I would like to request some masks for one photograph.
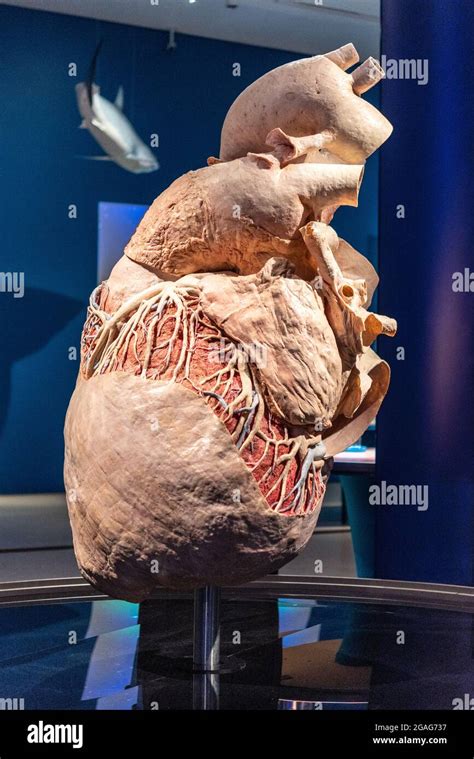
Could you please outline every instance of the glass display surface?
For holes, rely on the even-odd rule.
[[[223,663],[237,660],[246,667],[220,676],[219,709],[313,710],[458,709],[473,677],[472,637],[473,614],[417,607],[341,602],[314,597],[306,599],[250,600],[223,599],[221,607],[221,650]],[[0,608],[0,692],[3,708],[16,709],[152,710],[189,709],[193,707],[193,677],[188,667],[192,649],[192,623],[193,607],[191,599],[168,598],[149,601],[140,606],[118,601],[101,601]]]

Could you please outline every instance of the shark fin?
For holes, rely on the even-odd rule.
[[[83,119],[81,123],[80,123],[78,128],[83,129],[87,129],[87,124],[85,119]]]
[[[77,156],[80,158],[85,160],[100,161],[114,161],[111,157],[107,155],[102,155],[104,156]]]
[[[93,126],[102,131],[105,131],[104,126],[100,120],[95,117],[93,117],[90,123],[93,125]]]
[[[124,91],[122,86],[119,86],[116,97],[114,103],[115,106],[121,111],[123,111],[124,99]]]

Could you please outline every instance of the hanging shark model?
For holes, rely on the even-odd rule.
[[[95,72],[98,56],[102,43],[98,44],[93,57],[87,81],[76,85],[76,94],[79,111],[83,119],[80,127],[88,130],[107,155],[93,157],[92,160],[111,160],[126,170],[135,174],[152,172],[159,169],[159,164],[150,148],[142,141],[123,112],[123,87],[119,88],[115,102],[110,102],[100,94],[100,89],[94,82]]]

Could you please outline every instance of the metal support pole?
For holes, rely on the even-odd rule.
[[[218,709],[219,703],[219,676],[220,650],[220,618],[219,614],[220,602],[220,589],[215,587],[207,586],[194,592],[194,639],[193,662],[193,708],[207,710]]]
[[[220,649],[220,591],[217,587],[207,586],[195,591],[194,602],[194,647],[193,656],[194,670],[204,672],[215,672],[219,671]]]

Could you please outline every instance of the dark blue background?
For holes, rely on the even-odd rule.
[[[0,493],[62,491],[63,421],[77,372],[77,362],[68,360],[68,347],[78,345],[88,297],[96,282],[97,258],[97,210],[99,201],[148,204],[180,174],[204,165],[209,155],[218,155],[220,130],[226,111],[239,92],[263,73],[301,55],[193,37],[177,35],[178,49],[166,52],[168,33],[4,6],[0,7],[0,133],[1,167],[0,224],[0,271],[25,271],[27,293],[23,299],[13,299],[10,294],[0,294],[1,346],[0,373]],[[85,79],[96,43],[103,37],[104,43],[99,59],[96,80],[106,98],[114,100],[119,84],[125,87],[125,112],[143,139],[156,132],[161,136],[158,157],[162,168],[156,173],[134,176],[111,163],[87,161],[78,157],[102,153],[87,131],[77,129],[80,122],[73,86]],[[340,209],[335,224],[340,234],[365,254],[374,255],[377,230],[377,157],[373,157],[366,168],[359,209]],[[74,203],[78,209],[78,220],[68,220],[68,205]],[[78,78],[68,77],[68,63],[77,63]],[[232,63],[241,63],[241,77],[232,76]],[[377,91],[369,95],[374,103],[378,97]]]
[[[379,350],[392,366],[392,383],[378,419],[378,480],[392,483],[429,485],[429,509],[420,513],[413,506],[377,507],[376,576],[469,584],[473,582],[474,425],[474,293],[453,293],[452,274],[469,266],[474,272],[474,210],[473,167],[474,103],[472,65],[474,26],[474,4],[469,0],[384,0],[382,7],[382,54],[395,59],[427,58],[429,62],[429,83],[422,87],[412,80],[389,79],[382,83],[382,110],[396,127],[391,138],[381,149],[380,240],[379,266],[382,283],[379,300],[380,312],[396,316],[400,326],[395,340],[379,340]],[[406,219],[396,219],[396,205],[405,204]],[[405,347],[405,361],[396,360],[397,346]]]

